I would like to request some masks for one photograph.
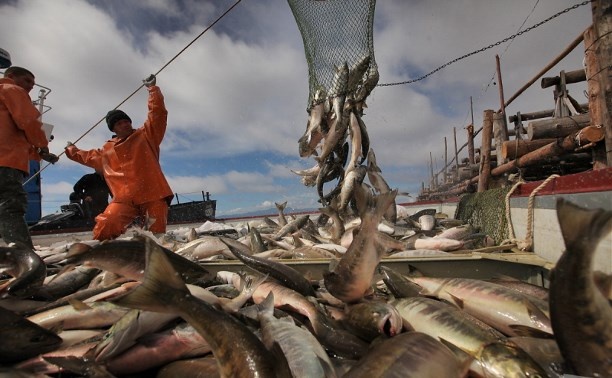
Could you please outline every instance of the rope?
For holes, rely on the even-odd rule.
[[[502,245],[510,241],[515,241],[515,234],[511,219],[510,204],[510,198],[511,196],[519,186],[525,182],[522,178],[519,178],[519,181],[513,185],[509,192],[505,195],[505,210],[506,218],[508,225],[509,239],[502,242]]]
[[[214,21],[199,34],[189,43],[172,58],[157,71],[154,75],[157,76],[163,70],[205,33],[210,29],[219,21],[231,11],[235,7],[242,1],[238,0],[231,6]],[[103,121],[105,120],[105,116],[104,116],[99,120],[91,127],[77,139],[75,140],[74,144],[75,144],[85,137],[89,133]],[[141,85],[116,106],[112,109],[114,110],[118,108],[126,102],[132,97],[144,86],[144,82]],[[44,170],[53,164],[49,163],[40,169],[35,173],[27,180],[23,184],[24,186],[37,176]],[[57,156],[60,157],[65,154],[65,151],[63,151]]]
[[[378,84],[377,87],[391,86],[409,84],[423,80],[446,67],[459,61],[487,50],[509,41],[511,41],[515,38],[524,34],[548,22],[561,15],[577,8],[581,6],[589,4],[592,0],[587,0],[563,10],[549,17],[548,18],[497,42],[454,59],[438,67],[432,71],[422,76],[415,79],[399,82]]]
[[[525,183],[522,179],[513,186],[511,190],[507,194],[505,199],[506,217],[508,223],[509,239],[503,241],[500,245],[511,244],[516,244],[519,249],[523,251],[532,251],[533,247],[533,218],[535,197],[539,191],[543,189],[549,182],[556,178],[560,177],[558,174],[553,174],[543,181],[537,188],[533,190],[529,196],[527,210],[528,214],[527,217],[527,227],[525,239],[522,240],[516,239],[511,219],[510,202],[510,197],[519,185]]]

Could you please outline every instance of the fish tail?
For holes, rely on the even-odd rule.
[[[272,291],[270,291],[266,297],[264,301],[263,301],[257,305],[258,310],[262,315],[269,316],[273,316],[274,308],[274,295]]]
[[[120,296],[110,301],[121,306],[159,312],[176,312],[174,302],[180,298],[191,295],[189,290],[180,276],[173,267],[159,245],[152,240],[146,238],[145,242],[146,252],[146,267],[143,282],[134,289],[124,295]]]
[[[279,211],[284,211],[285,207],[286,209],[287,201],[286,201],[282,203],[279,203],[275,202],[275,205]]]
[[[602,209],[597,209],[591,210],[580,207],[566,200],[561,198],[557,200],[557,214],[559,223],[567,250],[572,250],[577,249],[581,250],[594,251],[601,238],[612,230],[612,211],[606,211]]]
[[[70,246],[70,247],[66,255],[66,259],[73,258],[77,256],[79,256],[85,253],[91,249],[92,247],[84,243],[75,243]]]
[[[362,210],[366,213],[361,215],[364,220],[363,216],[367,216],[367,213],[371,213],[374,220],[380,220],[384,215],[387,210],[391,204],[394,204],[394,201],[397,194],[397,189],[388,192],[379,194],[375,196],[372,194],[368,200],[367,208]]]

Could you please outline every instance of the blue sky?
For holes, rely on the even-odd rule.
[[[201,190],[208,191],[217,202],[219,216],[273,207],[275,202],[287,201],[290,208],[318,208],[316,189],[304,186],[290,169],[305,169],[316,164],[312,158],[299,158],[296,142],[303,133],[307,119],[308,73],[301,36],[286,0],[242,0],[233,10],[164,69],[157,77],[169,111],[169,126],[162,146],[161,163],[169,182],[181,201],[201,199]],[[99,147],[111,136],[104,121],[85,136],[85,132],[141,85],[141,79],[160,69],[230,6],[235,1],[155,0],[129,1],[107,0],[0,0],[0,46],[11,53],[13,64],[26,67],[35,73],[38,83],[52,90],[45,102],[49,107],[42,120],[55,126],[51,152],[61,153],[67,141],[79,140],[78,147],[86,149]],[[472,96],[476,128],[480,127],[484,109],[499,109],[498,87],[494,83],[496,53],[500,58],[506,99],[554,58],[593,22],[589,4],[568,12],[518,38],[462,60],[417,83],[376,88],[369,97],[364,119],[382,173],[392,188],[416,194],[428,177],[429,152],[433,153],[439,169],[443,165],[445,136],[452,152],[453,126],[457,129],[458,145],[465,143],[465,127],[470,121],[470,100]],[[375,56],[381,76],[379,83],[401,82],[420,76],[453,59],[496,42],[579,2],[565,0],[457,1],[378,0],[374,24]],[[42,171],[42,214],[54,213],[66,201],[74,183],[90,169],[62,157],[58,163]],[[554,108],[552,89],[541,90],[538,81],[507,109],[507,115]],[[119,108],[129,113],[136,128],[141,125],[146,114],[146,93],[143,88]],[[584,49],[582,44],[546,76],[581,68]],[[569,91],[581,103],[588,102],[577,83]],[[35,88],[30,94],[35,100],[39,88]],[[399,203],[411,200],[407,197],[398,197]]]

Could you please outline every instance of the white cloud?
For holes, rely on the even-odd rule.
[[[297,139],[302,135],[307,116],[305,110],[308,93],[308,74],[301,36],[286,1],[244,1],[167,66],[158,77],[169,111],[169,126],[162,147],[162,165],[175,192],[209,191],[230,196],[232,205],[219,202],[219,206],[253,207],[285,197],[306,203],[315,198],[314,189],[303,187],[288,169],[311,167],[315,160],[297,157]],[[121,103],[141,85],[141,79],[165,65],[234,2],[215,2],[154,0],[116,3],[104,0],[18,0],[0,4],[0,35],[11,36],[0,43],[11,54],[14,64],[31,68],[40,84],[53,89],[45,103],[53,109],[44,115],[45,121],[55,125],[52,152],[61,152],[68,139],[84,149],[100,147],[110,135],[103,118],[107,111]],[[415,177],[416,167],[426,167],[430,151],[440,162],[445,136],[452,151],[453,126],[457,128],[459,145],[465,143],[465,125],[470,122],[470,101],[472,97],[475,125],[480,126],[484,109],[499,109],[498,87],[488,85],[495,72],[495,54],[500,55],[506,99],[565,48],[592,22],[588,4],[561,16],[516,39],[454,63],[426,79],[413,84],[376,88],[370,97],[364,118],[379,165],[399,188],[416,192],[427,177]],[[376,3],[374,46],[382,83],[404,81],[427,73],[447,62],[516,33],[528,14],[525,28],[575,4],[575,0],[494,2],[463,0],[450,2],[387,0]],[[43,172],[43,198],[59,195],[68,178],[76,180],[87,170],[64,158]],[[552,109],[552,89],[543,90],[536,83],[508,108],[508,114]],[[139,127],[146,115],[146,91],[141,89],[120,106]],[[546,75],[580,68],[584,46],[580,46]],[[236,156],[271,155],[247,170]],[[201,171],[185,172],[183,166],[198,162],[204,167]],[[585,102],[578,84],[569,89],[579,102]],[[207,169],[211,161],[223,165],[212,172]]]

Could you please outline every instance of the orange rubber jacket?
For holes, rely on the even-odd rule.
[[[166,130],[168,113],[165,107],[163,96],[159,87],[153,86],[149,88],[148,109],[148,115],[144,125],[122,140],[116,137],[109,140],[100,149],[84,150],[71,146],[66,149],[67,158],[93,168],[99,172],[103,172],[104,177],[113,197],[113,202],[133,203],[137,205],[162,199],[171,199],[173,195],[172,191],[163,173],[159,162],[160,146]]]
[[[43,130],[39,112],[33,104],[27,92],[22,88],[16,85],[11,78],[0,78],[0,166],[17,169],[29,174],[29,159],[40,161],[40,156],[35,152],[36,148],[48,147],[47,138]]]

